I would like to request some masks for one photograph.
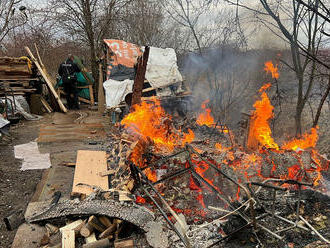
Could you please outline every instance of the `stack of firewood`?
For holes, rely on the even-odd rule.
[[[55,225],[48,223],[45,226],[47,231],[41,241],[41,245],[45,248],[56,247],[65,247],[69,248],[73,247],[94,248],[103,248],[113,246],[116,248],[134,248],[134,239],[120,239],[119,235],[122,230],[122,220],[116,219],[111,219],[105,216],[99,216],[97,217],[93,215],[86,219],[78,219],[74,221],[68,222],[65,226],[59,227]],[[56,244],[54,244],[56,239],[53,237],[61,235],[61,241]]]

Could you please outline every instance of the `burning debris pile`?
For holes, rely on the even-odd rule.
[[[254,243],[262,246],[266,244],[276,247],[282,247],[292,242],[307,244],[317,237],[325,243],[329,242],[314,224],[315,214],[319,215],[318,219],[326,230],[324,222],[327,217],[321,214],[322,206],[329,204],[329,198],[321,192],[325,190],[321,173],[327,170],[330,162],[326,157],[319,154],[315,148],[318,137],[317,128],[313,128],[300,138],[290,140],[281,145],[274,140],[269,123],[273,115],[273,108],[267,94],[270,84],[266,84],[259,89],[260,99],[255,102],[249,125],[246,145],[237,145],[233,132],[227,127],[216,122],[213,117],[206,101],[201,106],[202,111],[194,123],[190,121],[180,123],[165,112],[158,100],[153,99],[134,106],[132,111],[121,122],[119,129],[113,135],[113,140],[109,146],[108,162],[106,174],[110,180],[108,189],[93,188],[94,193],[78,204],[87,204],[89,210],[96,201],[98,206],[103,206],[99,199],[107,199],[109,207],[100,208],[96,211],[84,214],[104,215],[113,219],[120,219],[124,223],[134,224],[140,232],[133,233],[130,237],[135,243],[135,247],[140,247],[136,238],[144,232],[149,245],[153,247],[217,247],[222,241],[234,238],[242,244]],[[33,217],[33,222],[65,215],[59,206],[45,217]],[[278,77],[277,68],[270,63],[266,63],[266,71],[271,73],[274,78]],[[110,242],[116,242],[115,236],[111,233]],[[96,236],[100,239],[100,233],[96,230]],[[126,217],[121,211],[129,213]],[[75,215],[80,211],[72,210]]]

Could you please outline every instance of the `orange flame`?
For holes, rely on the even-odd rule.
[[[277,79],[279,78],[278,65],[275,65],[275,67],[271,61],[267,61],[266,63],[265,61],[265,65],[264,69],[267,73],[271,73],[272,74],[272,78]]]
[[[211,127],[215,127],[216,123],[215,124],[214,119],[211,114],[211,109],[206,107],[206,103],[207,105],[209,102],[209,100],[206,100],[202,103],[201,108],[205,111],[201,113],[200,113],[196,121],[198,125],[203,126],[201,125],[205,125]]]
[[[272,133],[268,122],[273,116],[273,111],[274,107],[271,104],[267,94],[265,90],[269,88],[271,84],[266,84],[260,88],[259,92],[261,92],[261,100],[257,100],[254,105],[255,111],[254,111],[250,127],[248,146],[249,146],[253,139],[253,138],[257,140],[261,146],[264,146],[268,148],[273,148],[277,150],[280,149],[274,140],[271,135]]]
[[[194,138],[194,133],[189,128],[188,133],[181,133],[181,130],[175,130],[171,125],[171,116],[168,115],[160,105],[160,101],[154,98],[151,103],[143,102],[140,104],[133,106],[134,111],[125,117],[121,122],[122,125],[140,135],[145,138],[150,138],[153,142],[157,150],[158,149],[163,149],[164,148],[172,152],[174,148],[178,146],[182,146],[186,143],[190,143]]]
[[[294,150],[295,151],[299,148],[301,149],[314,148],[316,145],[318,139],[317,128],[317,127],[315,128],[311,128],[311,132],[310,133],[306,133],[299,139],[294,139],[286,143],[282,146],[282,149],[290,150]]]
[[[173,151],[175,147],[182,146],[193,141],[194,137],[193,131],[189,129],[187,133],[182,133],[181,130],[176,130],[171,123],[171,116],[168,115],[160,105],[160,101],[154,98],[151,103],[143,102],[140,104],[133,106],[133,111],[122,120],[121,124],[131,131],[140,136],[138,144],[134,148],[130,156],[130,159],[136,166],[143,167],[145,163],[143,160],[142,156],[145,152],[148,142],[152,141],[157,151],[158,150],[162,150]],[[157,181],[156,171],[148,168],[144,171],[149,180],[154,182]]]

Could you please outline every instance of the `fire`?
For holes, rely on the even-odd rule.
[[[261,92],[261,99],[256,101],[254,105],[253,105],[255,109],[250,126],[249,135],[248,145],[249,147],[253,146],[253,140],[257,140],[260,145],[268,148],[272,148],[278,150],[279,146],[276,143],[272,137],[272,133],[269,125],[269,121],[273,116],[273,111],[274,107],[272,106],[268,96],[265,90],[269,88],[271,84],[266,84],[260,88],[259,92]]]
[[[299,148],[301,149],[314,148],[316,145],[318,139],[317,128],[317,127],[315,128],[311,128],[311,132],[310,133],[306,133],[299,139],[294,139],[282,145],[282,149],[290,150],[294,150],[295,151]]]
[[[133,111],[122,120],[121,124],[130,131],[139,136],[139,140],[137,144],[134,148],[130,156],[130,160],[136,165],[140,167],[144,166],[143,155],[148,144],[151,140],[155,147],[159,152],[160,150],[173,151],[175,147],[185,146],[184,145],[193,141],[194,137],[193,131],[189,129],[188,133],[184,133],[174,128],[171,121],[171,116],[167,114],[160,104],[160,101],[154,98],[151,103],[145,102],[133,106]],[[145,173],[149,180],[154,182],[157,181],[157,177],[156,172],[149,168],[146,168]]]
[[[277,79],[279,78],[278,66],[276,64],[275,67],[271,61],[267,61],[266,63],[265,61],[265,65],[264,69],[267,73],[271,73],[272,74],[272,78]]]
[[[131,130],[142,137],[151,139],[155,145],[156,149],[160,150],[165,148],[169,151],[173,151],[175,147],[180,146],[184,146],[186,143],[190,143],[194,138],[194,133],[189,128],[188,133],[182,133],[181,130],[175,130],[171,124],[171,116],[167,114],[164,109],[160,105],[160,101],[154,98],[150,103],[144,101],[140,104],[132,106],[134,110],[121,121],[121,124],[125,126],[127,129]]]
[[[211,114],[211,109],[206,107],[206,106],[209,102],[209,100],[206,100],[202,103],[201,108],[205,111],[201,113],[200,113],[196,121],[198,125],[202,126],[203,125],[204,125],[211,127],[215,127],[216,123],[215,124],[214,119]]]
[[[215,147],[217,150],[217,151],[221,152],[225,152],[230,150],[232,148],[228,147],[225,147],[221,144],[220,143],[216,143],[215,146]]]

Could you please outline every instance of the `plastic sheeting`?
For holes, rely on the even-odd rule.
[[[165,49],[154,47],[150,47],[150,52],[148,60],[147,68],[145,77],[152,87],[157,88],[165,87],[178,82],[182,82],[182,76],[178,69],[177,62],[177,58],[174,49],[170,48]]]
[[[14,108],[16,104],[15,114],[19,114],[23,116],[26,120],[39,120],[43,118],[42,116],[34,115],[35,114],[30,114],[29,106],[26,100],[23,96],[14,96],[15,105],[13,101],[13,106]],[[12,112],[12,108],[11,101],[13,98],[12,96],[8,96],[8,98],[9,100],[7,100],[8,104],[8,109],[7,107],[8,114],[11,114]],[[5,98],[0,98],[0,101],[5,102]]]
[[[22,159],[23,159],[21,170],[44,169],[50,168],[51,164],[50,159],[50,155],[49,153],[41,154],[39,151],[38,146],[36,142],[29,142],[29,143],[18,145],[14,147],[14,150],[15,158]]]
[[[133,85],[134,81],[129,79],[122,81],[118,81],[110,79],[103,83],[103,86],[105,90],[106,104],[107,108],[111,108],[115,107],[121,103],[125,98],[127,94],[132,92]]]
[[[152,87],[156,89],[159,88],[163,88],[169,86],[178,82],[182,82],[182,77],[178,69],[177,62],[177,58],[174,49],[170,48],[163,49],[161,48],[151,47],[147,66],[146,75],[145,77]],[[125,98],[127,94],[132,92],[133,85],[134,81],[127,79],[123,81],[118,81],[110,79],[103,83],[104,89],[105,89],[106,103],[107,108],[111,108],[115,107],[121,103]],[[172,94],[170,90],[167,91],[162,94],[168,95]]]
[[[7,120],[0,114],[0,129],[9,124],[10,122]]]

